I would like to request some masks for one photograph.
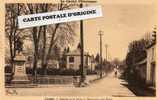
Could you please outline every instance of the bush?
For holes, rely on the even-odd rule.
[[[26,74],[32,74],[32,68],[28,67],[26,67]]]
[[[47,68],[47,75],[59,75],[60,70],[55,68]]]
[[[75,75],[76,75],[76,71],[72,69],[66,69],[64,70],[60,70],[60,75],[72,75],[70,76]]]
[[[73,76],[81,75],[81,71],[80,70],[68,69],[63,69],[51,68],[47,68],[46,71],[47,75],[60,75]],[[43,75],[42,72],[43,74],[43,69],[41,68],[37,68],[37,74],[39,75]],[[28,74],[32,74],[32,70],[33,72],[32,68],[27,67],[26,69],[26,73]],[[96,71],[87,70],[87,75],[91,75],[96,74]]]
[[[96,71],[88,70],[87,71],[87,75],[92,75],[97,74]]]
[[[5,73],[12,73],[13,68],[9,65],[6,65],[5,68]]]

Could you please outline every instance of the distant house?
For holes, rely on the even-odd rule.
[[[58,60],[50,59],[49,61],[48,59],[47,66],[49,68],[54,68],[59,69],[59,61]],[[42,61],[40,60],[39,59],[37,66],[39,69],[41,66]]]
[[[91,61],[90,70],[92,71],[96,70],[96,68],[97,64],[98,64],[93,56],[91,57]]]
[[[71,69],[78,70],[80,69],[80,65],[81,61],[80,56],[80,49],[76,49],[76,50],[71,51],[66,54],[66,65],[67,69]],[[92,59],[90,55],[88,53],[84,52],[84,65],[88,67],[88,69],[92,69],[92,66],[91,68],[92,64]]]
[[[57,60],[48,60],[48,68],[54,68],[59,69],[59,61]]]

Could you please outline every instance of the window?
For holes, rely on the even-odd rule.
[[[72,69],[74,68],[74,65],[73,64],[69,64],[69,68]]]
[[[69,62],[72,63],[74,62],[74,57],[69,57]]]
[[[152,60],[154,60],[154,56],[155,56],[154,52],[154,48],[152,48],[152,53],[151,57],[152,55]]]

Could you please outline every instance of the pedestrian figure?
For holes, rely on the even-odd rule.
[[[117,71],[115,71],[115,77],[117,77]]]
[[[117,68],[114,68],[114,72],[116,78],[117,76]]]

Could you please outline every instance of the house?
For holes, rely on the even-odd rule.
[[[137,73],[139,77],[140,81],[141,81],[147,85],[155,87],[156,77],[155,78],[156,72],[156,44],[151,44],[153,45],[148,46],[146,50],[147,54],[147,57],[144,59],[143,59],[136,64],[136,67]]]
[[[91,56],[91,61],[90,70],[92,71],[96,70],[96,68],[97,64],[98,64],[93,56]]]
[[[78,70],[80,69],[80,65],[81,61],[80,56],[80,49],[76,49],[76,50],[71,51],[66,54],[66,65],[67,69],[71,69]],[[91,62],[91,57],[88,53],[84,52],[84,65],[88,67],[88,69],[91,69],[91,65],[92,61]]]
[[[146,48],[147,57],[144,59],[143,59],[136,64],[136,68],[138,71],[139,76],[143,82],[147,85],[154,87],[155,87],[156,79],[155,75],[156,77],[156,31],[153,31],[153,35],[154,39],[150,39],[153,41],[150,41],[150,42]]]
[[[155,79],[156,71],[156,43],[153,43],[147,47],[147,74],[146,72],[147,76],[146,79],[146,83],[149,85],[155,86],[155,82],[156,78]]]
[[[47,61],[47,68],[52,68],[59,69],[59,61],[54,59],[51,59]],[[37,67],[40,68],[41,66],[42,60],[38,60]]]
[[[146,84],[147,70],[147,58],[146,58],[144,59],[143,59],[139,62],[136,64],[136,68],[138,76],[140,80],[141,81]]]

